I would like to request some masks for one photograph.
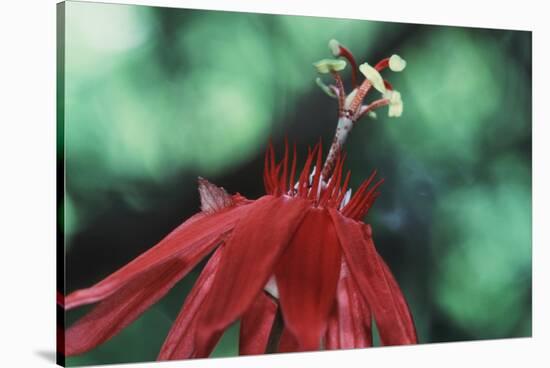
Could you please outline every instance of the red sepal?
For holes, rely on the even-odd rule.
[[[202,271],[191,291],[187,296],[183,306],[160,350],[157,360],[164,360],[185,359],[194,357],[195,347],[196,317],[201,306],[206,296],[209,292],[218,266],[224,250],[223,244],[214,253]],[[201,349],[210,353],[221,335],[216,339],[212,339],[214,342],[210,347]]]
[[[416,344],[417,340],[415,326],[403,295],[393,277],[388,277],[389,270],[384,265],[374,246],[372,238],[364,224],[345,217],[337,211],[331,209],[330,211],[343,252],[352,274],[360,290],[372,311],[378,328],[382,344],[389,345]]]
[[[278,307],[275,301],[262,290],[252,304],[242,317],[240,325],[239,355],[250,355],[265,354],[270,335],[276,315]]]

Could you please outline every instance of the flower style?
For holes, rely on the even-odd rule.
[[[65,355],[75,355],[90,350],[115,335],[161,298],[201,260],[211,255],[184,304],[159,353],[158,360],[208,357],[226,328],[236,320],[240,320],[239,354],[262,354],[272,349],[281,352],[364,347],[372,346],[372,318],[376,322],[382,345],[413,344],[417,342],[415,327],[407,303],[392,273],[375,248],[371,226],[362,221],[379,194],[378,189],[383,180],[374,183],[375,172],[352,194],[349,188],[350,172],[343,176],[345,156],[340,150],[349,131],[360,117],[378,107],[390,105],[390,116],[399,116],[400,95],[377,72],[388,66],[393,70],[404,69],[404,60],[395,56],[383,60],[373,68],[364,63],[359,69],[367,78],[357,87],[356,63],[350,52],[334,40],[328,44],[336,55],[346,58],[354,67],[352,92],[346,97],[339,73],[346,65],[345,60],[323,60],[314,65],[320,73],[332,73],[337,86],[327,86],[317,80],[324,91],[339,100],[340,114],[336,135],[324,164],[322,145],[318,144],[309,152],[301,173],[297,176],[297,157],[295,144],[291,155],[286,143],[283,157],[278,163],[272,144],[266,151],[263,177],[266,194],[256,200],[249,200],[239,194],[232,195],[204,179],[199,178],[201,211],[176,228],[156,245],[94,286],[71,293],[63,300],[66,311],[87,304],[97,303],[91,311],[66,330]],[[372,85],[383,93],[382,99],[362,107],[362,100]],[[273,325],[282,322],[282,330],[277,332]]]

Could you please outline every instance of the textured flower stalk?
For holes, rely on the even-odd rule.
[[[335,85],[327,86],[318,78],[316,83],[330,96],[338,99],[339,110],[336,132],[326,161],[322,170],[322,177],[327,178],[333,168],[337,155],[341,150],[354,124],[365,115],[376,116],[374,110],[389,104],[389,117],[400,117],[403,111],[403,105],[400,93],[394,90],[391,84],[382,78],[380,72],[388,67],[395,72],[400,72],[406,67],[406,63],[399,55],[393,55],[380,61],[373,67],[367,63],[363,63],[358,68],[353,53],[334,39],[329,42],[329,47],[335,57],[342,57],[348,60],[352,68],[352,82],[353,88],[350,93],[346,94],[340,73],[346,66],[346,62],[341,59],[324,59],[314,64],[318,72],[322,74],[331,74],[335,81]],[[381,93],[383,97],[367,105],[363,103],[365,98],[372,86]],[[357,68],[365,77],[362,83],[358,85]]]
[[[323,60],[315,64],[318,72],[332,74],[336,84],[328,86],[318,79],[318,83],[325,92],[339,101],[339,119],[334,140],[325,161],[321,143],[309,150],[305,164],[298,173],[296,145],[291,151],[285,142],[283,157],[278,161],[271,143],[266,151],[263,177],[266,194],[254,201],[237,194],[232,195],[204,179],[199,177],[201,211],[183,223],[152,248],[92,287],[73,292],[63,300],[66,311],[90,303],[95,307],[66,331],[65,355],[76,355],[90,350],[114,336],[160,299],[201,260],[211,255],[172,326],[157,357],[161,360],[209,357],[224,331],[235,321],[240,320],[239,352],[243,355],[265,353],[274,340],[278,352],[367,347],[372,345],[372,326],[375,321],[383,345],[413,344],[417,342],[415,326],[405,298],[390,270],[375,248],[371,226],[362,221],[378,196],[382,180],[375,181],[375,172],[352,193],[349,187],[351,172],[344,173],[345,156],[341,149],[354,123],[363,116],[382,106],[390,105],[390,116],[399,116],[403,110],[400,96],[378,73],[387,66],[396,71],[404,68],[404,61],[395,55],[371,67],[365,63],[358,68],[365,78],[358,87],[355,73],[354,89],[346,96],[339,72],[347,66],[344,60]],[[351,52],[332,40],[329,46],[356,67]],[[368,105],[361,104],[371,86],[382,93],[382,98]],[[278,319],[283,324],[280,334],[273,329]]]

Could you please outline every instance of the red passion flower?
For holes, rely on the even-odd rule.
[[[336,85],[326,85],[318,79],[319,86],[339,103],[339,119],[335,136],[325,162],[320,142],[310,151],[300,174],[296,175],[297,158],[295,144],[291,155],[286,143],[283,157],[278,163],[271,143],[266,152],[263,178],[266,195],[252,201],[238,194],[233,195],[199,177],[201,211],[184,222],[153,247],[90,288],[75,291],[64,298],[64,310],[94,303],[93,309],[66,330],[64,353],[69,356],[85,352],[108,340],[127,326],[161,298],[205,257],[211,256],[185,301],[158,355],[159,360],[208,357],[227,327],[240,319],[239,353],[245,355],[277,351],[282,352],[365,347],[372,346],[372,319],[376,322],[382,345],[417,344],[415,326],[406,301],[392,273],[375,248],[371,226],[362,221],[379,194],[378,189],[383,180],[374,183],[375,172],[352,194],[348,187],[350,172],[343,176],[345,155],[340,151],[351,128],[364,115],[373,115],[374,108],[389,105],[389,116],[400,116],[403,108],[400,95],[378,73],[387,67],[398,72],[405,67],[405,61],[395,54],[372,67],[365,63],[358,68],[350,52],[333,39],[329,44],[334,56],[346,58],[352,66],[353,90],[346,96],[339,72],[347,66],[343,59],[326,59],[314,64],[320,73],[331,73]],[[369,105],[363,105],[363,99],[372,86],[383,95]],[[357,68],[366,77],[361,85],[357,84]]]

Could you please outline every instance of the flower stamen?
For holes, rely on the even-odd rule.
[[[372,83],[367,79],[365,79],[357,91],[358,91],[353,100],[350,107],[350,111],[352,112],[352,116],[354,117],[354,121],[358,121],[355,117],[359,107],[364,99],[366,95],[372,87]]]
[[[344,109],[345,99],[345,91],[342,79],[338,72],[342,70],[346,67],[346,63],[344,60],[334,59],[323,59],[313,64],[317,71],[322,74],[326,74],[330,73],[333,77],[336,83],[336,92],[334,93],[338,99],[339,107],[339,116],[343,113]],[[323,84],[322,81],[316,82],[326,94],[329,87]]]
[[[337,93],[339,107],[338,114],[340,116],[344,114],[346,110],[345,105],[345,98],[346,98],[344,86],[343,82],[340,75],[336,72],[332,72],[333,77],[335,81],[338,94]]]
[[[404,70],[406,66],[406,61],[396,54],[395,54],[391,56],[392,57],[382,59],[382,60],[375,65],[375,69],[378,71],[382,71],[384,69],[388,67],[393,71],[396,72],[400,72]]]
[[[390,104],[390,100],[386,98],[382,98],[374,101],[370,104],[361,106],[361,107],[358,112],[357,120],[358,120],[366,114],[372,113],[376,114],[373,110]]]
[[[336,160],[354,124],[365,115],[375,118],[377,114],[372,110],[389,105],[388,116],[393,117],[401,116],[403,109],[403,104],[399,92],[395,91],[390,83],[381,76],[380,71],[388,68],[395,72],[401,72],[406,66],[406,61],[399,56],[395,54],[378,62],[374,67],[367,63],[363,63],[358,68],[354,58],[350,51],[333,38],[329,43],[329,47],[334,57],[344,57],[352,65],[352,80],[353,90],[346,96],[342,79],[338,71],[345,69],[346,61],[338,59],[324,59],[313,64],[319,73],[326,74],[330,73],[334,78],[336,86],[327,86],[317,77],[316,82],[323,91],[331,97],[338,99],[338,121],[334,138],[321,171],[321,178],[328,178],[334,168]],[[373,87],[382,94],[383,98],[375,101],[368,105],[363,105],[364,98]],[[357,69],[365,76],[365,80],[357,88]]]
[[[330,97],[334,98],[338,98],[339,93],[338,89],[334,86],[330,85],[330,86],[325,84],[320,77],[316,77],[316,83],[321,89],[323,91]]]
[[[352,69],[352,84],[353,88],[356,88],[358,84],[357,81],[357,64],[353,55],[347,48],[334,39],[329,40],[329,48],[331,49],[332,53],[335,57],[343,57],[347,59],[351,65]]]

